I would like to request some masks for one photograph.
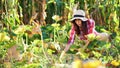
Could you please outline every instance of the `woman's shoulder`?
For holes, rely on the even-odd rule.
[[[88,22],[92,23],[96,22],[92,19],[88,19]]]
[[[94,26],[95,25],[95,21],[92,19],[88,19],[88,26]]]

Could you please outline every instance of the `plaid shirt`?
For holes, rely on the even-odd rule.
[[[90,19],[86,21],[89,21],[87,22],[88,34],[94,33],[93,34],[97,35],[98,33],[95,29],[95,24],[94,20]],[[75,33],[75,29],[73,25],[70,32],[70,36],[68,42],[68,46],[72,44],[74,41]],[[87,40],[87,38],[83,35],[82,31],[80,35],[80,40]]]

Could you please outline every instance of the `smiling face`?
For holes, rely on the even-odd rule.
[[[76,19],[75,22],[80,28],[82,25],[82,21],[80,19]]]

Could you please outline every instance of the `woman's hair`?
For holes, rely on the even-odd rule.
[[[79,27],[75,22],[75,20],[71,22],[73,23],[75,30],[76,34],[79,35],[80,35],[82,30],[83,34],[83,35],[87,35],[88,34],[87,21],[82,21],[82,26],[80,31]]]

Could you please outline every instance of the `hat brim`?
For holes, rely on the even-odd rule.
[[[71,21],[72,21],[76,19],[79,19],[83,21],[87,21],[88,19],[85,17],[75,17],[70,20]]]

